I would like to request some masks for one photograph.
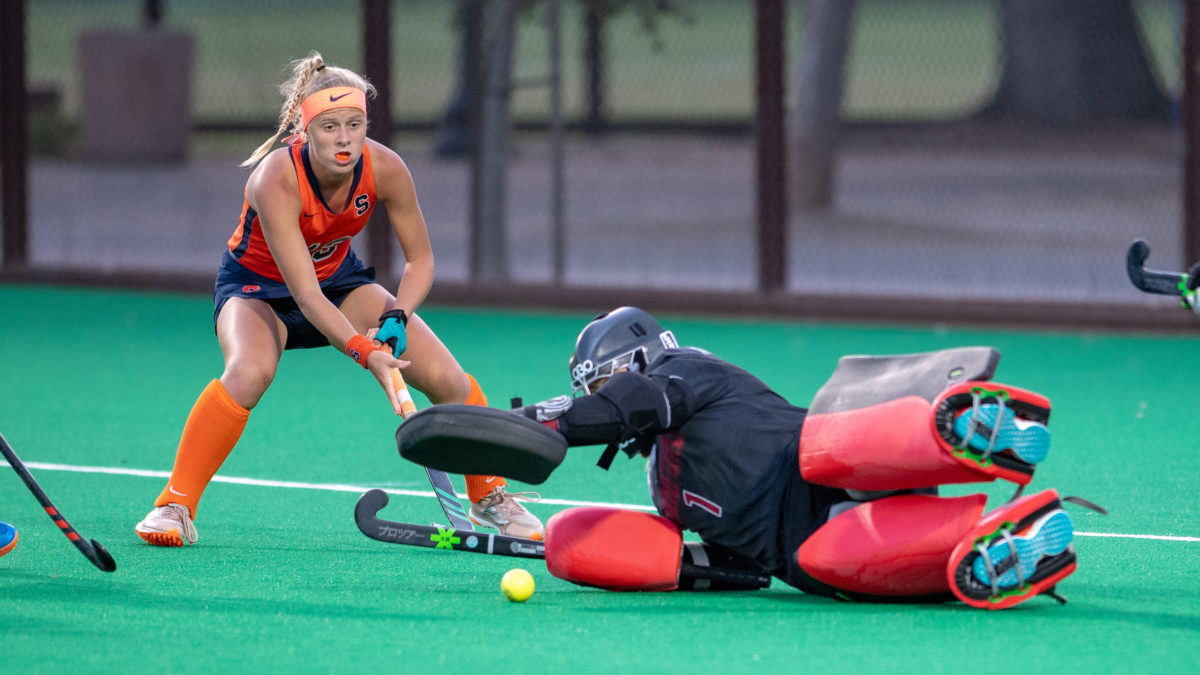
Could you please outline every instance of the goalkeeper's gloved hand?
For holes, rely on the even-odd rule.
[[[562,395],[531,405],[527,405],[514,412],[519,412],[528,418],[543,423],[555,420],[572,407],[573,399],[566,395]]]
[[[380,328],[373,338],[381,343],[387,344],[392,350],[394,357],[398,358],[407,349],[406,328],[408,319],[406,312],[402,309],[392,309],[379,316]]]

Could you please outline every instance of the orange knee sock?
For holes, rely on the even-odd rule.
[[[203,391],[192,408],[184,428],[169,483],[156,500],[154,505],[161,506],[171,502],[186,505],[194,518],[200,496],[236,443],[245,427],[250,412],[231,398],[219,381],[214,379]]]
[[[505,486],[506,482],[504,478],[496,476],[472,475],[465,475],[468,499],[472,502],[478,502],[492,492],[496,487]],[[487,406],[488,402],[479,385],[473,376],[466,374],[470,384],[470,391],[465,403],[471,405]]]

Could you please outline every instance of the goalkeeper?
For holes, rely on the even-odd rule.
[[[682,529],[698,533],[703,546],[683,545],[683,562],[762,571],[804,591],[846,599],[903,602],[959,600],[976,607],[1001,609],[1053,590],[1076,567],[1072,525],[1054,489],[1016,498],[985,515],[986,496],[938,497],[936,485],[1005,479],[1024,487],[1048,452],[1050,402],[1036,393],[989,381],[1000,355],[992,349],[977,347],[898,357],[847,357],[807,410],[790,404],[750,373],[699,349],[679,347],[672,333],[639,308],[621,307],[591,321],[579,335],[570,364],[574,394],[524,407],[521,412],[563,435],[570,446],[608,444],[600,463],[606,469],[618,452],[648,458],[650,491],[659,516],[616,509],[569,509],[554,516],[547,526],[547,563],[552,573],[575,583],[619,590],[667,590],[689,587],[677,555],[672,567],[657,566],[649,552],[677,547]],[[600,525],[609,511],[623,519],[622,532],[605,532]],[[634,569],[620,581],[612,581],[612,569]]]

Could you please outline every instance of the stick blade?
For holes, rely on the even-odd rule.
[[[1143,272],[1143,266],[1145,261],[1149,255],[1149,247],[1146,241],[1137,238],[1130,246],[1127,252],[1126,264],[1128,277],[1133,285],[1142,290],[1146,290]]]
[[[531,484],[542,484],[565,457],[567,446],[565,439],[560,434],[516,413],[466,404],[443,404],[420,411],[406,418],[396,432],[397,446],[402,457],[427,467],[451,473],[466,474],[498,475]]]
[[[116,565],[115,561],[109,552],[97,541],[93,539],[90,542],[94,551],[94,556],[88,556],[95,566],[101,570],[107,572],[112,572],[116,570]]]
[[[389,503],[389,498],[386,492],[380,489],[371,489],[363,494],[356,504],[355,511],[355,515],[356,521],[362,522],[373,517]]]
[[[1146,268],[1144,264],[1150,253],[1149,245],[1143,240],[1138,239],[1131,244],[1127,252],[1126,264],[1128,277],[1133,285],[1144,292],[1157,294],[1178,296],[1182,295],[1181,284],[1186,282],[1188,275]]]

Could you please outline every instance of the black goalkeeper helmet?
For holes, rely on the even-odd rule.
[[[678,348],[678,343],[671,331],[663,329],[655,319],[642,310],[632,307],[621,307],[593,319],[581,332],[569,362],[573,395],[590,393],[590,386],[598,380],[609,378],[622,367],[641,372],[655,359],[668,349]]]

